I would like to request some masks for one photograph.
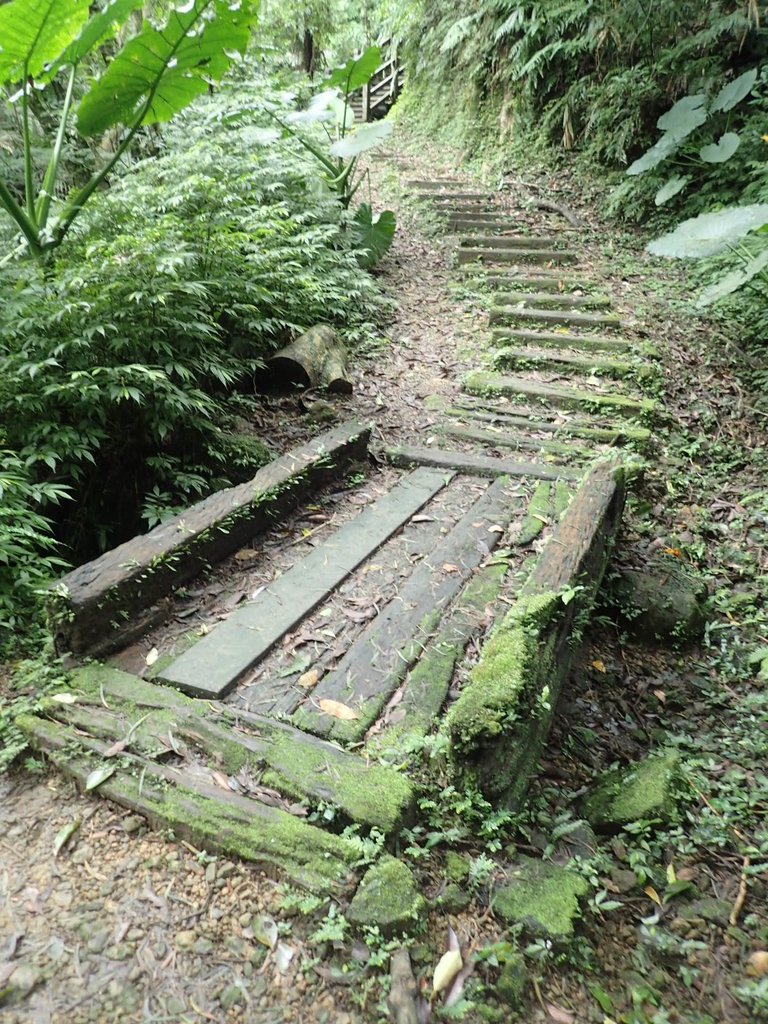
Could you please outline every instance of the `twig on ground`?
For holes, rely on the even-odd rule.
[[[743,859],[738,893],[729,917],[729,923],[733,928],[737,923],[746,899],[748,887],[748,880],[747,871],[751,863],[751,858],[746,854]]]
[[[401,948],[392,955],[390,972],[391,976],[391,989],[387,1000],[387,1004],[395,1024],[419,1024],[418,1012],[416,1005],[417,985],[412,972],[409,954],[407,949]]]
[[[559,213],[562,216],[576,229],[583,229],[587,227],[584,221],[566,206],[548,199],[538,198],[534,198],[530,201],[537,208],[549,210]]]

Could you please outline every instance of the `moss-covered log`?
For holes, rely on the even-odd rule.
[[[268,366],[271,372],[280,379],[304,387],[323,386],[336,393],[348,394],[352,392],[352,384],[348,376],[346,348],[331,327],[326,325],[318,325],[311,328],[269,359]]]

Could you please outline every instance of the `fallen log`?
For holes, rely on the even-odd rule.
[[[268,368],[279,377],[306,388],[324,385],[330,392],[348,394],[352,392],[352,384],[347,373],[347,354],[345,346],[338,338],[335,331],[329,325],[315,325],[268,360]]]

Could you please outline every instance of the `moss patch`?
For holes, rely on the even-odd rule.
[[[606,830],[614,829],[633,821],[658,819],[665,821],[673,820],[677,813],[674,790],[679,777],[679,754],[674,750],[649,757],[635,766],[610,773],[603,778],[584,802],[584,815],[595,828]]]
[[[523,924],[531,933],[554,938],[564,938],[573,934],[575,919],[580,915],[578,899],[588,893],[588,883],[580,876],[557,865],[523,857],[518,865],[509,872],[510,883],[497,890],[494,900],[494,912],[508,922]]]
[[[385,936],[412,930],[425,914],[426,904],[418,889],[413,875],[407,866],[392,856],[385,855],[380,862],[369,869],[363,878],[347,910],[347,919],[356,926],[378,926]]]

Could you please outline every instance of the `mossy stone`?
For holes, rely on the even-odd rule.
[[[501,969],[496,986],[496,993],[499,1000],[511,1007],[519,1006],[524,993],[527,977],[525,962],[523,956],[517,952],[507,958]]]
[[[659,820],[666,822],[675,818],[677,812],[674,789],[679,773],[679,754],[672,750],[658,755],[651,756],[633,766],[606,774],[584,801],[583,810],[585,816],[596,829],[603,831],[615,830],[628,823],[640,820]]]
[[[471,897],[457,882],[450,882],[434,900],[434,908],[439,911],[450,914],[455,914],[465,910],[471,901]]]
[[[453,851],[447,851],[445,858],[445,875],[450,881],[457,882],[462,882],[468,878],[470,869],[470,858]]]
[[[680,640],[694,639],[701,635],[705,622],[705,608],[706,588],[704,583],[673,558],[662,561],[657,559],[642,569],[621,568],[613,578],[610,587],[610,601],[619,611],[633,633],[641,639]]]
[[[573,922],[580,915],[579,898],[588,892],[588,884],[581,876],[557,865],[521,856],[519,864],[510,870],[510,883],[497,890],[494,902],[494,912],[507,922],[522,924],[531,933],[556,939],[568,937],[573,934]]]
[[[425,913],[426,902],[418,890],[414,876],[406,865],[390,855],[386,855],[366,872],[348,908],[346,916],[350,923],[359,926],[378,926],[385,936],[412,930]]]

